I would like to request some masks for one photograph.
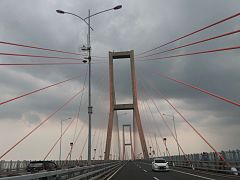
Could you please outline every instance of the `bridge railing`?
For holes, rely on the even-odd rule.
[[[227,162],[224,162],[218,157],[216,153],[212,152],[208,153],[206,152],[195,154],[187,154],[186,156],[182,155],[169,156],[161,157],[167,160],[168,161],[170,165],[175,165],[173,166],[180,167],[189,168],[207,171],[211,171],[231,174],[240,175],[240,151],[238,150],[231,150],[227,151],[221,151],[220,153],[224,158]],[[150,163],[154,157],[153,157],[148,160],[145,160],[145,162]]]
[[[27,174],[16,176],[8,177],[4,177],[0,179],[2,180],[19,180],[48,179],[68,179],[72,180],[83,179],[98,179],[103,176],[109,173],[123,164],[122,163],[121,161],[114,161],[108,162],[102,161],[102,163],[96,164],[96,165],[76,167],[67,169],[63,169],[54,171],[48,171],[31,174]]]
[[[17,174],[23,172],[25,172],[28,164],[29,164],[30,161],[0,161],[0,177],[6,176],[10,174]]]
[[[0,160],[0,177],[13,176],[18,175],[25,174],[27,173],[26,171],[28,164],[32,161],[6,161],[2,160],[1,162]],[[58,169],[66,169],[70,168],[75,167],[87,166],[87,160],[73,160],[69,161],[52,161],[57,164]],[[111,161],[96,160],[92,160],[92,165],[101,164],[110,162]]]
[[[230,151],[223,151],[219,152],[224,158],[227,162],[224,162],[220,159],[216,153],[212,152],[208,153],[206,152],[195,154],[191,154],[185,155],[188,157],[182,156],[184,155],[179,156],[179,155],[167,157],[165,157],[167,161],[172,162],[177,166],[185,167],[189,167],[189,163],[192,168],[193,168],[201,170],[205,170],[212,171],[230,173],[236,172],[236,173],[240,174],[240,151],[238,150],[231,150],[233,151],[228,150]],[[191,163],[187,162],[188,159]]]
[[[186,168],[190,168],[200,170],[210,171],[217,172],[233,174],[238,173],[239,175],[240,171],[240,166],[236,164],[240,164],[240,162],[228,162],[228,164],[224,162],[220,161],[190,161],[192,162],[186,161],[174,161],[170,160],[168,161],[171,166],[182,167]],[[235,170],[233,169],[231,168],[235,168]]]

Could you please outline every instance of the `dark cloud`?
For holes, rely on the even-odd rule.
[[[106,131],[109,107],[108,82],[108,52],[134,49],[136,54],[150,49],[219,20],[232,15],[240,11],[239,1],[231,0],[203,0],[199,1],[181,0],[166,1],[162,0],[140,1],[86,1],[64,0],[52,1],[45,0],[37,1],[24,0],[20,2],[12,0],[1,0],[0,5],[0,40],[74,52],[79,52],[80,48],[86,44],[87,25],[72,16],[56,14],[55,10],[60,9],[78,14],[83,17],[87,16],[89,7],[92,13],[120,4],[124,7],[118,11],[110,12],[92,18],[91,23],[94,29],[91,34],[93,55],[107,57],[103,59],[93,58],[92,84],[94,114],[93,115],[93,124],[94,128]],[[184,81],[233,100],[239,102],[240,77],[239,64],[239,50],[229,51],[229,52],[177,58],[173,59],[140,62],[140,58],[136,58],[136,67],[140,104],[148,103],[155,119],[153,120],[149,109],[141,107],[141,113],[148,143],[151,137],[160,130],[163,135],[170,136],[163,123],[158,122],[159,118],[157,112],[150,99],[154,98],[162,113],[174,114],[177,119],[176,125],[180,132],[184,131],[183,124],[174,112],[153,89],[153,87],[163,92],[192,123],[211,138],[220,135],[226,125],[239,127],[239,108],[209,97],[196,91],[162,78],[155,73],[160,72]],[[81,78],[22,99],[1,106],[0,110],[1,114],[0,122],[28,122],[33,126],[37,124],[60,106],[83,86],[86,72],[87,64],[76,65],[33,67],[0,67],[1,101],[17,96],[23,93],[61,81],[74,76],[81,75]],[[119,61],[115,63],[115,77],[116,97],[119,102],[131,102],[131,87],[129,63]],[[171,48],[176,46],[239,29],[240,18],[236,18],[164,48],[162,50]],[[238,34],[194,46],[161,55],[163,56],[239,45],[240,39]],[[0,51],[5,52],[51,56],[74,57],[74,56],[4,45],[0,45]],[[19,58],[14,57],[0,56],[0,63],[41,62],[67,62],[63,60],[38,59],[23,57]],[[52,123],[76,114],[80,100],[80,96],[62,111],[52,118]],[[84,94],[80,113],[81,121],[87,128],[87,103],[87,90]],[[224,139],[224,141],[230,139],[237,134],[235,127]],[[129,114],[121,118],[122,123],[130,122],[133,117]],[[216,141],[218,148],[224,148],[224,143],[219,137]],[[227,145],[231,148],[236,147],[232,139]],[[9,142],[15,142],[13,137]],[[100,59],[107,62],[101,63]],[[216,126],[219,131],[214,130]],[[184,148],[193,149],[187,146]],[[184,138],[184,134],[179,137]]]

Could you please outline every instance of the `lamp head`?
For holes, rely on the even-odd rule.
[[[57,13],[64,14],[65,12],[61,10],[56,10]]]
[[[122,5],[117,5],[119,6],[116,6],[112,9],[117,10],[122,8]]]

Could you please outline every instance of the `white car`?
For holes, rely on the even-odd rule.
[[[154,158],[154,161],[152,163],[152,171],[169,171],[169,166],[167,161],[166,163],[166,160],[162,158]]]

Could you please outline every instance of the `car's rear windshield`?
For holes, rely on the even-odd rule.
[[[166,163],[166,161],[165,160],[157,159],[159,160],[155,160],[155,163]]]
[[[43,165],[43,163],[31,163],[30,162],[29,167],[42,167]]]

